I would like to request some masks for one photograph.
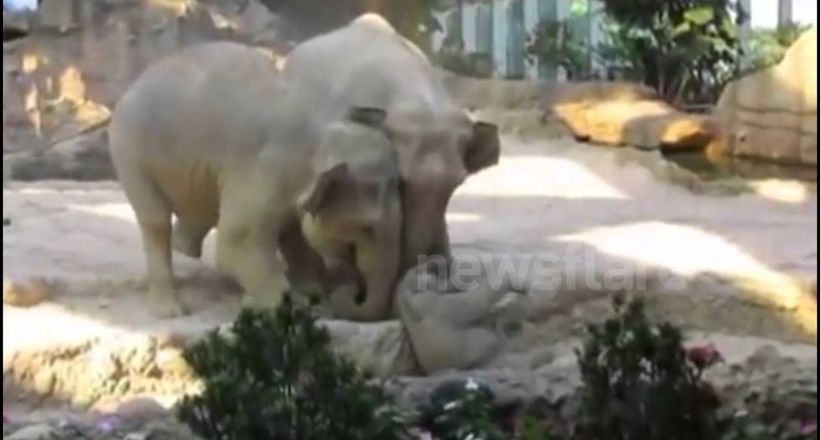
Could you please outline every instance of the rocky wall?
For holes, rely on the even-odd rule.
[[[714,111],[715,115],[720,122],[723,135],[710,148],[710,153],[762,159],[789,164],[817,165],[817,43],[816,26],[803,34],[789,49],[779,64],[751,74],[730,83],[725,89]]]

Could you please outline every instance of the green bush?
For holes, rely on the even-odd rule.
[[[643,83],[656,90],[659,96],[674,104],[716,102],[726,82],[735,77],[741,53],[738,35],[738,24],[744,22],[748,16],[734,2],[727,0],[602,0],[609,23],[604,30],[611,41],[605,57],[618,56],[620,62],[641,75]]]
[[[528,62],[564,68],[569,80],[579,80],[590,73],[589,57],[590,53],[588,45],[576,41],[572,33],[572,20],[542,20],[529,35],[525,52]]]
[[[746,65],[743,73],[753,72],[761,69],[769,67],[780,62],[788,48],[796,41],[799,36],[809,28],[809,26],[800,24],[789,24],[773,29],[757,29],[753,30],[748,41],[748,47],[746,55]]]
[[[432,404],[422,422],[423,429],[431,434],[431,438],[437,440],[546,440],[557,439],[551,428],[549,418],[537,413],[530,408],[520,412],[520,408],[495,408],[492,404],[492,391],[469,378],[465,383],[458,381],[443,384],[433,391]]]
[[[434,392],[432,407],[429,411],[429,421],[426,427],[435,439],[444,440],[465,440],[479,438],[485,440],[505,440],[509,437],[500,427],[493,413],[491,396],[486,388],[480,388],[477,382],[470,380],[461,388],[458,383],[437,397]]]
[[[328,347],[330,340],[327,330],[316,325],[316,319],[309,306],[297,306],[287,295],[280,308],[274,313],[243,310],[232,326],[231,337],[215,333],[185,351],[185,358],[204,383],[202,394],[186,397],[180,405],[179,418],[205,439],[224,440],[270,439],[275,440],[327,440],[403,439],[408,437],[405,420],[380,388],[366,383],[366,379],[350,361],[334,354]]]
[[[681,331],[668,324],[652,325],[646,317],[643,302],[638,300],[627,303],[619,296],[614,301],[614,316],[599,324],[587,325],[588,335],[582,349],[576,351],[583,381],[580,423],[581,438],[592,440],[664,440],[717,439],[719,434],[718,399],[710,385],[701,378],[704,370],[720,359],[718,353],[710,348],[700,348],[688,351],[683,347]]]

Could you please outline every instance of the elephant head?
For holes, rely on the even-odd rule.
[[[384,319],[392,306],[393,289],[398,273],[400,257],[402,214],[399,192],[399,174],[396,154],[383,128],[386,114],[382,109],[356,107],[351,109],[346,118],[326,127],[315,163],[318,172],[298,202],[305,215],[302,221],[302,229],[308,244],[322,255],[329,269],[354,262],[362,285],[356,292],[355,311],[347,311],[354,318],[365,320]]]
[[[400,274],[419,264],[420,257],[437,256],[450,259],[449,241],[445,217],[448,203],[456,188],[470,175],[498,163],[500,152],[500,144],[497,126],[489,123],[474,120],[463,110],[455,107],[441,111],[431,112],[411,107],[399,108],[388,116],[387,124],[390,137],[399,156],[399,168],[402,181],[401,196],[404,219],[402,235],[402,254],[400,266]]]

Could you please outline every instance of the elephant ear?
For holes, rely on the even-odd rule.
[[[305,212],[315,216],[330,204],[338,192],[344,188],[351,177],[348,165],[344,163],[336,165],[320,174],[304,194],[300,197],[299,204],[299,208]]]
[[[473,131],[472,138],[465,152],[464,161],[466,169],[470,174],[475,173],[483,169],[496,165],[500,157],[500,141],[497,126],[486,122],[478,121],[473,123]]]
[[[373,128],[382,129],[387,116],[387,112],[381,108],[373,107],[353,106],[348,112],[348,118],[350,121],[365,125]]]

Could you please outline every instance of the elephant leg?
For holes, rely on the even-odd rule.
[[[174,284],[170,246],[171,234],[170,214],[166,224],[140,222],[144,248],[147,260],[149,285],[148,298],[148,304],[153,313],[160,317],[174,317],[181,316],[187,313],[177,294]]]
[[[201,258],[202,252],[202,245],[205,237],[214,225],[213,222],[202,221],[186,217],[180,216],[175,223],[173,227],[172,238],[172,246],[173,250],[190,257],[197,259]]]
[[[148,306],[154,315],[161,317],[174,317],[184,315],[186,311],[178,297],[174,284],[171,254],[171,211],[170,204],[162,192],[141,174],[136,172],[122,171],[120,176],[126,196],[133,208],[140,227],[146,261],[148,287],[147,300]]]
[[[288,267],[288,278],[293,286],[301,286],[318,285],[324,289],[326,275],[322,257],[307,243],[298,220],[293,220],[286,225],[279,239],[280,251]]]
[[[263,205],[253,200],[240,200],[228,198],[223,205],[218,224],[217,245],[217,266],[223,271],[235,277],[244,290],[243,306],[257,309],[274,309],[280,304],[283,294],[289,287],[285,275],[284,266],[277,256],[278,240],[282,227],[285,223],[281,217],[271,213],[263,215]]]

